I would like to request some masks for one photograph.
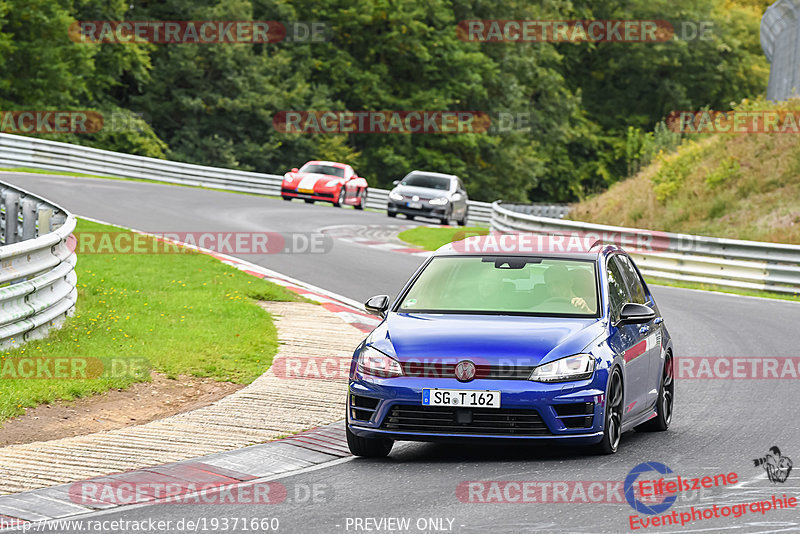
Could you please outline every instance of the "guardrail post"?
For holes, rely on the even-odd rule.
[[[21,240],[32,239],[36,237],[37,223],[36,214],[36,210],[38,202],[29,198],[24,198],[21,202],[21,208],[20,213],[22,225],[22,231]]]
[[[17,230],[20,194],[12,191],[6,191],[3,196],[2,208],[4,215],[4,227],[3,244],[7,245],[19,242]]]
[[[40,208],[38,211],[38,215],[36,225],[37,237],[46,233],[52,232],[51,223],[51,219],[53,215],[53,208]]]

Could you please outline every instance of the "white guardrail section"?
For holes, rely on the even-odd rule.
[[[76,256],[70,242],[76,223],[75,217],[59,207],[43,199],[4,183],[0,182],[0,348],[6,349],[22,345],[27,341],[45,336],[50,329],[60,327],[66,317],[73,312],[77,298],[75,266]]]
[[[494,202],[491,229],[498,232],[526,232],[555,235],[588,235],[627,248],[644,275],[667,280],[695,282],[742,289],[752,289],[795,294],[800,293],[800,246],[795,245],[717,238],[643,230],[540,217],[519,212],[528,208]]]
[[[25,167],[37,169],[139,179],[249,193],[279,196],[282,175],[257,173],[182,163],[103,150],[77,145],[8,134],[0,134],[0,168]],[[492,203],[469,201],[469,223],[487,226],[491,219]],[[385,211],[388,200],[388,190],[369,187],[367,208]],[[557,211],[563,206],[554,206]]]

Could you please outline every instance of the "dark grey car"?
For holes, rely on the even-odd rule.
[[[399,213],[404,214],[409,220],[417,216],[436,218],[444,224],[449,224],[449,221],[455,219],[460,226],[465,226],[468,215],[468,197],[465,189],[460,179],[453,175],[415,170],[399,181],[394,182],[396,186],[389,194],[387,213],[389,217],[394,217]]]

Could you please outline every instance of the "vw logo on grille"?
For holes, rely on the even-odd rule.
[[[419,201],[420,199],[420,197],[416,195],[415,194],[412,198],[412,201]]]
[[[458,380],[462,382],[467,382],[473,380],[475,376],[476,372],[476,368],[473,362],[465,360],[458,363],[455,368],[455,375]]]

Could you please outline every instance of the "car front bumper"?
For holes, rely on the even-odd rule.
[[[433,206],[423,203],[420,208],[412,208],[408,207],[406,202],[395,202],[390,200],[387,205],[387,211],[393,213],[398,213],[406,215],[439,218],[446,216],[449,208],[447,205],[441,206]]]
[[[463,383],[451,378],[400,377],[387,379],[365,376],[359,373],[349,380],[348,395],[347,424],[355,435],[363,437],[387,437],[397,440],[422,441],[490,439],[551,439],[578,444],[598,443],[602,438],[604,427],[605,390],[608,376],[606,370],[597,370],[591,380],[551,384],[520,380],[479,380]],[[422,389],[443,389],[501,391],[501,404],[499,409],[450,407],[434,408],[422,406]],[[536,420],[536,431],[528,424]]]
[[[332,202],[334,201],[334,191],[318,191],[316,190],[312,192],[299,192],[295,189],[281,188],[281,196],[291,198],[309,199]]]

